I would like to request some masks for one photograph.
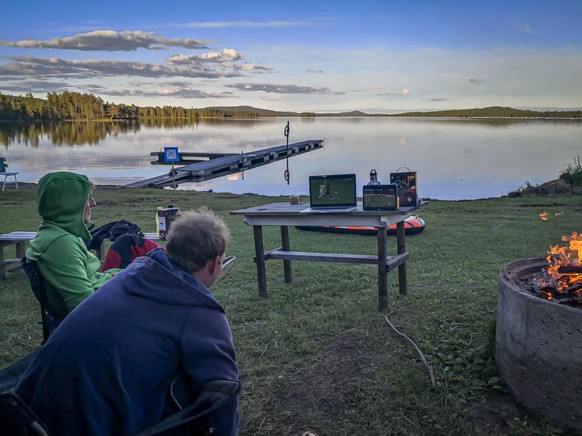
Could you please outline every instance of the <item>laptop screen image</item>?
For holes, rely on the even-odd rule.
[[[356,178],[355,174],[339,174],[335,175],[327,175],[309,176],[310,209],[306,209],[306,211],[324,211],[330,209],[336,210],[342,208],[346,212],[353,210],[357,206],[356,193]]]

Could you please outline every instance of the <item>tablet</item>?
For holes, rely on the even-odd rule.
[[[363,185],[363,210],[370,211],[382,211],[395,210],[399,209],[398,192],[397,186],[394,184],[381,184],[377,185]]]

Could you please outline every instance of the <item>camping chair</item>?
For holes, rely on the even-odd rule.
[[[32,291],[40,304],[41,321],[39,322],[42,326],[42,346],[46,341],[59,323],[49,312],[47,298],[44,286],[44,282],[37,263],[27,261],[26,257],[21,259],[21,265],[28,278]],[[0,371],[0,392],[8,391],[14,387],[36,354],[40,351],[40,347]],[[4,433],[0,432],[0,435],[10,433]]]
[[[0,371],[0,393],[8,391],[16,386],[20,378],[29,365],[36,355],[40,350],[40,347],[34,351],[23,357],[9,366],[1,370]],[[5,434],[0,430],[0,435]]]
[[[187,391],[183,375],[179,375],[173,381],[170,388],[170,398],[173,406],[181,409],[156,425],[137,434],[137,436],[152,436],[164,434],[175,434],[169,431],[188,425],[189,434],[212,434],[215,430],[204,419],[208,414],[232,401],[240,392],[240,382],[229,380],[214,380],[205,384],[202,391],[191,405],[182,408],[179,399]],[[46,427],[30,407],[15,393],[0,394],[0,434],[15,436],[49,436]],[[190,395],[189,391],[186,396]]]
[[[152,436],[166,434],[175,434],[169,430],[175,430],[179,428],[188,428],[188,434],[211,434],[216,431],[212,426],[211,420],[207,419],[209,414],[230,402],[234,400],[239,393],[241,385],[239,381],[227,380],[215,380],[207,382],[192,403],[191,399],[195,397],[184,374],[178,374],[171,383],[169,395],[172,408],[179,410],[157,424],[138,433],[137,436]]]
[[[41,321],[39,322],[42,326],[43,332],[43,340],[41,345],[45,343],[50,335],[58,325],[60,323],[49,313],[46,294],[43,279],[39,268],[37,262],[28,262],[26,258],[21,259],[21,267],[25,272],[29,280],[31,288],[40,304],[41,314]],[[7,391],[15,387],[18,381],[34,357],[41,350],[39,348],[20,359],[4,369],[0,370],[0,393]],[[6,433],[0,432],[1,435]]]
[[[18,395],[14,393],[7,393],[0,395],[0,434],[14,436],[48,436],[45,426],[28,405],[27,406]]]
[[[5,158],[1,157],[0,158],[0,177],[3,176],[4,178],[2,191],[4,191],[7,183],[9,182],[9,178],[12,178],[15,184],[16,189],[18,189],[18,186],[17,177],[18,172],[8,172],[6,168],[8,167],[8,165],[5,161]]]
[[[41,315],[41,319],[40,324],[42,325],[43,333],[43,344],[47,341],[50,335],[58,325],[59,323],[51,314],[48,307],[48,301],[45,289],[44,282],[40,269],[37,262],[30,262],[25,256],[21,260],[21,266],[28,278],[32,290],[40,305]]]

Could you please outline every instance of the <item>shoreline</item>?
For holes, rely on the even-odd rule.
[[[422,200],[429,201],[448,201],[452,202],[467,201],[475,201],[492,199],[509,197],[514,198],[526,195],[546,196],[559,195],[582,195],[582,187],[576,187],[571,185],[562,178],[558,178],[535,186],[529,185],[524,188],[518,188],[503,195],[492,197],[474,199],[444,200],[436,198],[422,198]],[[154,189],[162,191],[171,191],[163,188],[129,188],[123,185],[101,184],[94,185],[100,190],[117,190],[124,189],[128,190],[143,189]],[[230,195],[252,195],[261,196],[264,194],[251,193],[237,194],[230,192],[216,192],[209,190],[183,189],[177,191],[186,191],[204,193],[212,193]],[[37,188],[37,183],[33,182],[22,182],[18,182],[19,189],[31,190]],[[264,195],[268,197],[285,197],[285,194],[277,195]],[[13,190],[14,189],[11,185],[7,190]]]

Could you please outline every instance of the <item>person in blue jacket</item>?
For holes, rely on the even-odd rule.
[[[189,388],[196,394],[206,382],[218,379],[238,381],[239,376],[231,330],[224,310],[209,289],[220,275],[226,246],[230,233],[223,220],[206,208],[195,211],[182,212],[173,223],[167,238],[166,250],[160,247],[137,259],[80,304],[60,325],[41,349],[17,385],[16,392],[36,413],[52,435],[133,435],[158,423],[166,416],[171,382],[181,373],[188,382]],[[214,435],[232,435],[238,433],[238,396],[209,415],[208,431]]]

